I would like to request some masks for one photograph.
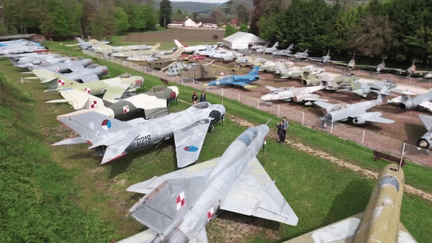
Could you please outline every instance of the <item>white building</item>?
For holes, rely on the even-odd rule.
[[[184,21],[184,26],[187,27],[199,27],[203,24],[200,22],[201,23],[196,23],[191,19],[187,17],[185,18],[187,18],[185,22]]]
[[[231,49],[238,49],[236,50],[244,49],[248,49],[250,43],[251,44],[263,44],[267,43],[264,40],[253,34],[239,31],[223,39],[223,45]]]

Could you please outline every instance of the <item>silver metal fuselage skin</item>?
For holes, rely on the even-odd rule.
[[[418,106],[424,102],[431,101],[432,99],[432,90],[428,92],[423,94],[417,95],[415,98],[407,97],[405,101],[401,102],[399,106],[400,106],[401,109],[412,109]]]
[[[228,148],[220,158],[218,163],[209,175],[206,184],[205,189],[201,194],[196,202],[183,217],[178,219],[178,222],[174,223],[162,234],[157,237],[153,242],[174,242],[178,243],[183,242],[188,242],[196,236],[200,230],[207,225],[216,213],[219,207],[237,180],[244,170],[256,155],[262,147],[269,130],[268,125],[261,125],[254,128],[250,128],[241,134]],[[207,216],[210,209],[214,212],[210,218]]]
[[[330,122],[341,121],[345,121],[350,117],[355,116],[353,115],[358,114],[365,113],[365,111],[377,105],[382,103],[382,99],[378,99],[376,100],[366,101],[354,104],[346,105],[346,107],[342,106],[337,106],[328,111],[324,118],[327,118],[330,114],[331,118]],[[342,107],[339,111],[337,107]]]
[[[163,117],[149,120],[145,120],[140,118],[128,122],[136,122],[136,126],[133,128],[136,132],[136,137],[126,149],[126,152],[148,148],[155,144],[157,144],[163,140],[167,140],[173,136],[174,130],[180,127],[185,127],[193,121],[199,121],[202,119],[210,118],[210,113],[213,111],[218,111],[222,117],[225,113],[225,109],[223,105],[214,104],[210,104],[206,109],[197,109],[195,105],[181,112],[172,113]]]

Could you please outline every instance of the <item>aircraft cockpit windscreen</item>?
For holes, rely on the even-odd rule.
[[[194,108],[199,109],[205,109],[209,107],[209,103],[207,102],[201,102],[193,106]]]
[[[242,142],[245,143],[246,147],[249,147],[253,140],[257,137],[258,133],[258,130],[255,128],[250,128],[247,130],[238,137],[237,140]]]
[[[399,190],[399,183],[396,177],[392,176],[385,176],[381,179],[380,183],[380,187],[390,186],[394,187],[398,192]]]

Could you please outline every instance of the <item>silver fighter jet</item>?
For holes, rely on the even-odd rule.
[[[211,220],[215,218],[219,209],[276,221],[291,225],[297,225],[298,218],[256,157],[257,154],[265,142],[269,129],[267,125],[261,125],[256,127],[248,129],[235,139],[227,149],[222,156],[202,163],[130,186],[127,191],[145,194],[130,210],[131,215],[142,224],[146,225],[149,229],[122,241],[120,243],[133,242],[151,243],[169,242],[174,243],[197,242],[208,243],[205,227]]]
[[[143,117],[127,121],[121,121],[93,111],[82,110],[59,116],[57,119],[76,132],[80,135],[80,137],[64,140],[52,145],[66,145],[84,143],[89,143],[93,145],[88,149],[95,149],[98,153],[103,155],[102,164],[109,162],[124,155],[128,152],[135,150],[148,148],[174,136],[177,158],[177,164],[180,169],[193,163],[198,159],[207,131],[212,129],[214,124],[221,119],[222,119],[225,113],[225,107],[222,105],[213,105],[207,102],[202,102],[183,111],[170,114],[166,116],[145,121]]]
[[[432,101],[431,103],[432,97],[432,90],[424,94],[417,95],[416,97],[412,98],[409,93],[406,92],[402,95],[388,101],[388,103],[398,103],[400,108],[404,110],[412,109],[418,106],[419,106],[426,109],[430,111],[432,111]],[[397,90],[392,90],[395,91]]]
[[[325,89],[325,86],[319,85],[320,86],[304,87],[300,87],[296,88],[292,87],[287,87],[277,88],[270,86],[264,86],[272,92],[261,97],[261,100],[268,101],[279,101],[277,100],[286,101],[292,101],[298,103],[304,103],[307,105],[311,105],[315,101],[325,101],[316,94],[312,94],[314,92]]]
[[[377,105],[382,104],[383,99],[380,93],[377,99],[368,101],[361,102],[354,104],[336,104],[336,105],[322,101],[318,101],[313,104],[315,104],[325,109],[326,109],[326,113],[323,117],[319,118],[324,121],[324,127],[327,122],[346,121],[350,119],[355,124],[363,124],[368,122],[392,123],[395,121],[381,117],[382,114],[379,112],[367,112],[365,111]]]

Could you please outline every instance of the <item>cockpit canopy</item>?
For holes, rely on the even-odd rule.
[[[238,137],[237,140],[242,142],[245,143],[246,147],[249,147],[253,140],[257,137],[258,133],[258,130],[255,128],[249,128]]]
[[[199,110],[208,108],[210,104],[207,102],[201,102],[193,106],[194,108],[199,109]]]
[[[342,110],[346,108],[347,106],[347,104],[338,104],[336,105],[329,110],[329,112],[334,112]]]

